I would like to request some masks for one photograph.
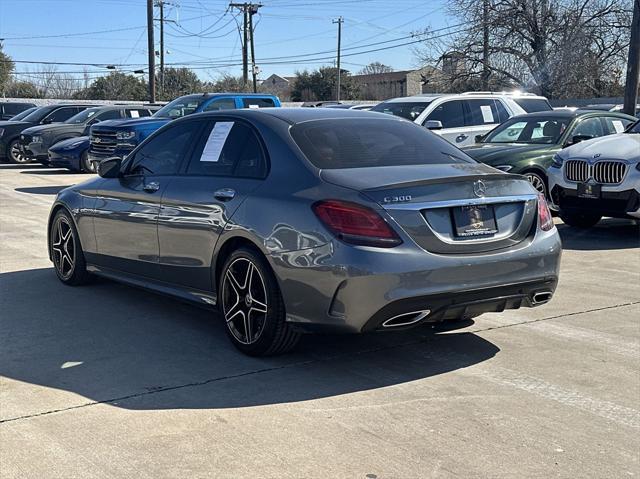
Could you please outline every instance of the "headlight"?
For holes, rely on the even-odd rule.
[[[494,168],[495,168],[502,171],[507,172],[514,168],[510,165],[500,165],[498,166],[494,166]]]
[[[32,136],[31,141],[31,143],[41,143],[42,141],[42,137],[40,136]]]
[[[563,163],[564,159],[557,154],[553,156],[553,163],[552,161],[551,167],[556,168],[561,168]]]
[[[116,133],[116,138],[119,140],[128,140],[134,138],[136,134],[134,131],[122,131]]]

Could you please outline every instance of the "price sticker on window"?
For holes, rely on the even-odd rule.
[[[220,158],[220,155],[225,144],[227,138],[235,122],[217,122],[209,135],[201,156],[200,161],[205,162],[218,162]]]

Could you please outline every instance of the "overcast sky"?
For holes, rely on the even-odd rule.
[[[413,68],[417,65],[412,44],[361,55],[361,51],[383,48],[413,41],[408,35],[425,28],[440,29],[455,24],[456,19],[447,16],[445,0],[264,0],[258,15],[254,16],[257,59],[262,71],[261,79],[273,73],[291,76],[296,70],[331,64],[337,40],[337,27],[331,20],[343,15],[343,67],[354,72],[372,61],[379,61],[399,70]],[[15,60],[61,62],[84,64],[124,64],[123,72],[147,66],[146,0],[0,0],[0,38],[4,38],[4,51]],[[241,45],[236,21],[241,22],[242,17],[237,10],[227,10],[228,1],[214,0],[166,0],[165,15],[171,22],[165,26],[166,63],[195,68],[201,78],[207,80],[225,73],[239,75],[241,58]],[[81,65],[58,65],[58,71],[80,72],[85,68]],[[38,65],[16,63],[16,71],[23,72],[33,71]],[[105,71],[104,67],[88,67],[93,76]],[[156,42],[160,36],[156,24]],[[291,56],[311,54],[297,59]]]

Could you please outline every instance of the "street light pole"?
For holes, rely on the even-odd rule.
[[[341,32],[342,24],[344,20],[342,16],[339,16],[338,19],[331,21],[335,24],[338,23],[337,51],[337,86],[336,99],[338,103],[340,101],[341,85],[341,67],[340,63],[341,49]]]

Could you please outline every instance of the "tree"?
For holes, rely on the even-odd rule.
[[[336,96],[337,82],[337,69],[333,67],[322,67],[317,70],[310,72],[306,70],[296,73],[291,93],[291,97],[292,101],[321,101],[334,100]],[[340,98],[347,100],[357,98],[358,92],[358,88],[347,70],[341,70]]]
[[[15,80],[8,83],[5,92],[6,96],[12,98],[41,98],[41,93],[36,86],[32,82],[26,81],[15,81]]]
[[[451,0],[451,12],[468,27],[443,45],[436,58],[443,52],[455,52],[459,57],[461,67],[451,74],[451,84],[461,81],[473,81],[481,78],[484,65],[484,25],[487,25],[488,43],[486,52],[490,84],[508,84],[536,90],[547,97],[604,96],[615,90],[621,81],[624,56],[629,43],[630,10],[626,0]],[[422,61],[434,61],[434,50],[421,53]]]
[[[161,86],[159,98],[163,100],[171,100],[185,94],[202,91],[203,85],[194,72],[187,68],[166,68],[164,72],[164,80],[162,83],[159,74],[156,84]]]
[[[212,82],[204,83],[203,89],[209,92],[232,92],[230,93],[248,92],[252,92],[252,86],[248,84],[244,85],[242,77],[236,77],[228,74],[224,74]]]
[[[387,73],[393,72],[394,70],[393,68],[387,65],[383,64],[379,62],[372,62],[360,70],[357,74],[364,75]]]
[[[0,94],[4,94],[5,90],[8,85],[10,81],[12,72],[14,71],[15,65],[11,58],[6,54],[2,51],[4,47],[0,41]]]
[[[95,79],[88,88],[78,91],[74,97],[81,99],[104,100],[125,100],[142,101],[147,98],[147,88],[146,83],[135,76],[126,74],[119,72],[113,72],[108,75]]]

